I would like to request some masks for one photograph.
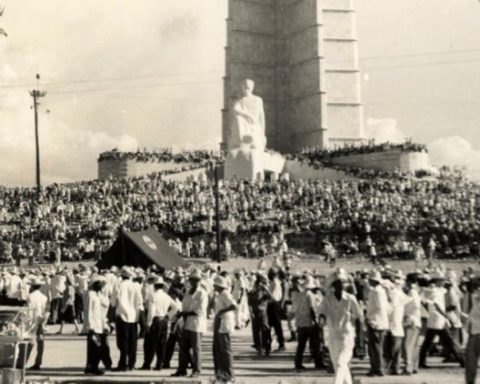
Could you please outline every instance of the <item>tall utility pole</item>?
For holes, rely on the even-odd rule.
[[[214,163],[215,190],[215,196],[216,230],[217,253],[217,261],[219,264],[222,260],[222,254],[221,233],[219,211],[219,174],[218,176],[219,167],[217,163]]]
[[[38,116],[39,98],[45,97],[47,93],[43,91],[38,90],[38,83],[40,79],[40,75],[38,74],[36,75],[37,85],[37,89],[30,91],[30,96],[32,96],[33,100],[34,117],[35,129],[36,155],[36,181],[37,193],[39,196],[41,187],[40,168],[40,158],[39,135],[39,125]]]

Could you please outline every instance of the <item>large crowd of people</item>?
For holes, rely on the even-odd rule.
[[[305,372],[304,355],[307,342],[315,369],[335,373],[335,383],[352,383],[350,364],[352,358],[369,359],[370,369],[367,376],[411,375],[429,367],[428,361],[432,353],[443,357],[445,362],[454,362],[466,368],[466,384],[474,383],[480,348],[480,276],[468,268],[460,275],[441,266],[404,272],[387,266],[349,273],[339,267],[327,276],[318,275],[314,270],[301,270],[289,261],[275,259],[270,267],[262,260],[256,270],[238,269],[228,272],[218,264],[207,264],[201,269],[185,270],[179,267],[166,271],[153,266],[146,270],[126,266],[104,270],[80,265],[72,270],[65,267],[2,268],[0,275],[0,304],[23,306],[30,311],[34,326],[30,329],[37,339],[37,352],[32,371],[41,369],[47,323],[63,332],[64,322],[73,322],[77,333],[85,334],[87,341],[86,374],[100,375],[105,373],[100,364],[107,370],[124,371],[138,369],[159,371],[172,368],[176,344],[179,351],[178,364],[172,376],[186,376],[188,367],[192,368],[191,378],[202,374],[202,338],[210,321],[213,325],[213,357],[216,381],[220,383],[234,382],[234,357],[235,345],[230,335],[240,328],[251,327],[254,348],[260,356],[271,359],[274,339],[278,344],[277,351],[284,351],[287,342],[297,342],[296,351],[292,358],[292,368],[299,372]],[[120,357],[116,365],[112,361],[108,339],[114,330]],[[143,338],[144,361],[137,363],[137,347],[139,338]],[[288,340],[284,332],[287,328],[290,333]],[[440,342],[434,344],[437,335]]]
[[[156,150],[139,149],[136,151],[127,152],[116,149],[99,154],[98,162],[117,160],[134,160],[137,162],[165,162],[188,163],[205,163],[222,160],[223,156],[220,151],[208,150],[189,150],[175,151],[169,147]]]
[[[326,180],[272,181],[249,182],[236,180],[219,183],[219,213],[222,236],[221,249],[224,257],[234,256],[257,257],[282,249],[322,254],[328,243],[339,258],[357,254],[377,262],[387,257],[406,258],[462,258],[479,256],[479,185],[461,177],[409,178],[399,176],[357,180],[330,181]],[[0,188],[0,257],[4,263],[22,259],[59,262],[67,260],[97,259],[111,244],[120,229],[137,230],[152,228],[159,230],[187,257],[208,257],[215,254],[217,247],[214,233],[216,229],[215,185],[207,180],[176,182],[165,180],[160,173],[136,178],[56,184],[43,188],[40,195],[32,188]]]
[[[374,140],[363,143],[347,144],[336,148],[306,147],[301,149],[292,155],[293,158],[311,162],[319,162],[329,164],[331,160],[335,158],[356,155],[369,154],[394,150],[405,152],[428,152],[427,145],[415,143],[410,141],[406,141],[402,143],[390,143],[388,142],[376,144]]]

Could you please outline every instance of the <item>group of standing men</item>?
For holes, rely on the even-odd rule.
[[[122,371],[135,370],[138,338],[143,336],[144,360],[141,370],[169,368],[175,346],[179,344],[179,366],[172,376],[186,376],[188,365],[192,367],[191,377],[200,376],[202,367],[202,336],[206,331],[209,314],[214,313],[213,359],[217,379],[225,383],[234,379],[232,346],[230,336],[234,329],[242,327],[251,322],[254,345],[260,354],[266,356],[271,353],[272,331],[276,334],[280,352],[285,349],[282,320],[286,320],[293,340],[298,342],[294,362],[297,371],[304,372],[303,355],[308,341],[316,368],[330,367],[335,373],[336,383],[352,383],[349,363],[353,356],[365,357],[367,351],[370,362],[369,376],[382,376],[386,374],[414,374],[421,368],[428,368],[427,357],[435,337],[439,337],[446,361],[456,361],[466,366],[466,380],[468,384],[475,382],[476,365],[480,350],[480,279],[474,276],[467,282],[456,282],[454,272],[431,271],[429,276],[416,272],[405,275],[400,271],[363,271],[354,276],[339,268],[325,280],[307,271],[301,276],[282,270],[234,271],[233,275],[221,270],[167,271],[163,273],[125,267],[106,271],[89,268],[79,272],[89,282],[82,298],[83,331],[87,336],[87,374],[104,374],[99,368],[101,362],[106,369]],[[51,312],[52,301],[49,296],[49,283],[37,273],[28,277],[29,293],[26,302],[37,324],[37,355],[33,369],[40,369],[42,364],[44,329]],[[115,329],[120,358],[116,367],[112,367],[108,336]],[[461,334],[468,337],[465,354],[460,353]],[[17,281],[13,273],[4,285]]]

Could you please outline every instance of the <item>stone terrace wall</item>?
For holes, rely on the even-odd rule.
[[[342,171],[326,167],[316,168],[312,166],[307,163],[296,160],[287,160],[285,166],[284,171],[290,175],[290,180],[307,180],[324,179],[332,181],[349,180],[355,180],[356,178],[349,175]]]
[[[405,152],[398,150],[386,150],[388,151],[374,153],[354,155],[347,156],[331,159],[332,162],[339,165],[344,165],[391,172],[395,171],[410,172],[420,170],[427,170],[431,168],[428,153],[422,152]]]

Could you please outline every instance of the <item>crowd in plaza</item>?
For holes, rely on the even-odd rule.
[[[411,178],[397,177],[337,181],[319,180],[290,181],[286,180],[249,182],[241,181],[219,182],[219,215],[222,228],[222,256],[259,257],[282,250],[300,251],[323,254],[326,246],[336,258],[361,255],[377,262],[384,258],[452,258],[479,257],[479,185],[459,177]],[[208,257],[216,253],[215,185],[205,179],[185,182],[166,181],[160,173],[136,178],[57,184],[44,187],[39,197],[33,188],[4,188],[0,190],[0,256],[3,262],[21,259],[58,262],[71,260],[96,259],[111,245],[121,227],[126,230],[158,229],[187,257]],[[307,248],[305,239],[312,240]]]
[[[349,274],[340,267],[328,276],[319,275],[313,270],[300,270],[288,260],[275,259],[270,266],[262,259],[255,270],[239,269],[229,273],[218,264],[206,264],[202,270],[177,268],[166,270],[153,266],[146,270],[126,266],[105,270],[81,266],[72,270],[65,267],[3,268],[0,275],[1,304],[25,306],[31,311],[36,326],[33,332],[37,337],[37,354],[32,370],[41,370],[47,323],[52,330],[58,323],[61,334],[65,322],[74,322],[77,332],[87,336],[87,358],[85,374],[104,375],[100,362],[106,370],[125,371],[137,369],[162,371],[173,367],[172,358],[178,345],[178,365],[172,376],[186,376],[188,367],[192,369],[191,377],[198,377],[202,371],[202,339],[210,323],[213,330],[213,357],[216,380],[221,383],[232,382],[235,378],[233,357],[236,347],[230,335],[240,328],[251,327],[254,348],[261,357],[274,358],[276,351],[284,351],[286,342],[297,342],[296,351],[292,358],[292,368],[299,372],[305,372],[304,355],[307,341],[314,369],[334,372],[336,383],[353,383],[349,366],[352,358],[367,359],[371,366],[367,376],[411,375],[429,367],[428,360],[433,351],[444,358],[444,362],[454,362],[466,367],[466,383],[474,383],[480,347],[480,276],[470,268],[458,276],[453,270],[442,267],[419,269],[408,273],[385,266]],[[114,330],[120,356],[115,367],[111,358],[109,340]],[[137,346],[139,338],[143,338],[143,362],[137,362]],[[285,328],[290,331],[289,340],[284,333]],[[273,349],[274,338],[279,348]],[[437,335],[440,343],[433,344]]]

